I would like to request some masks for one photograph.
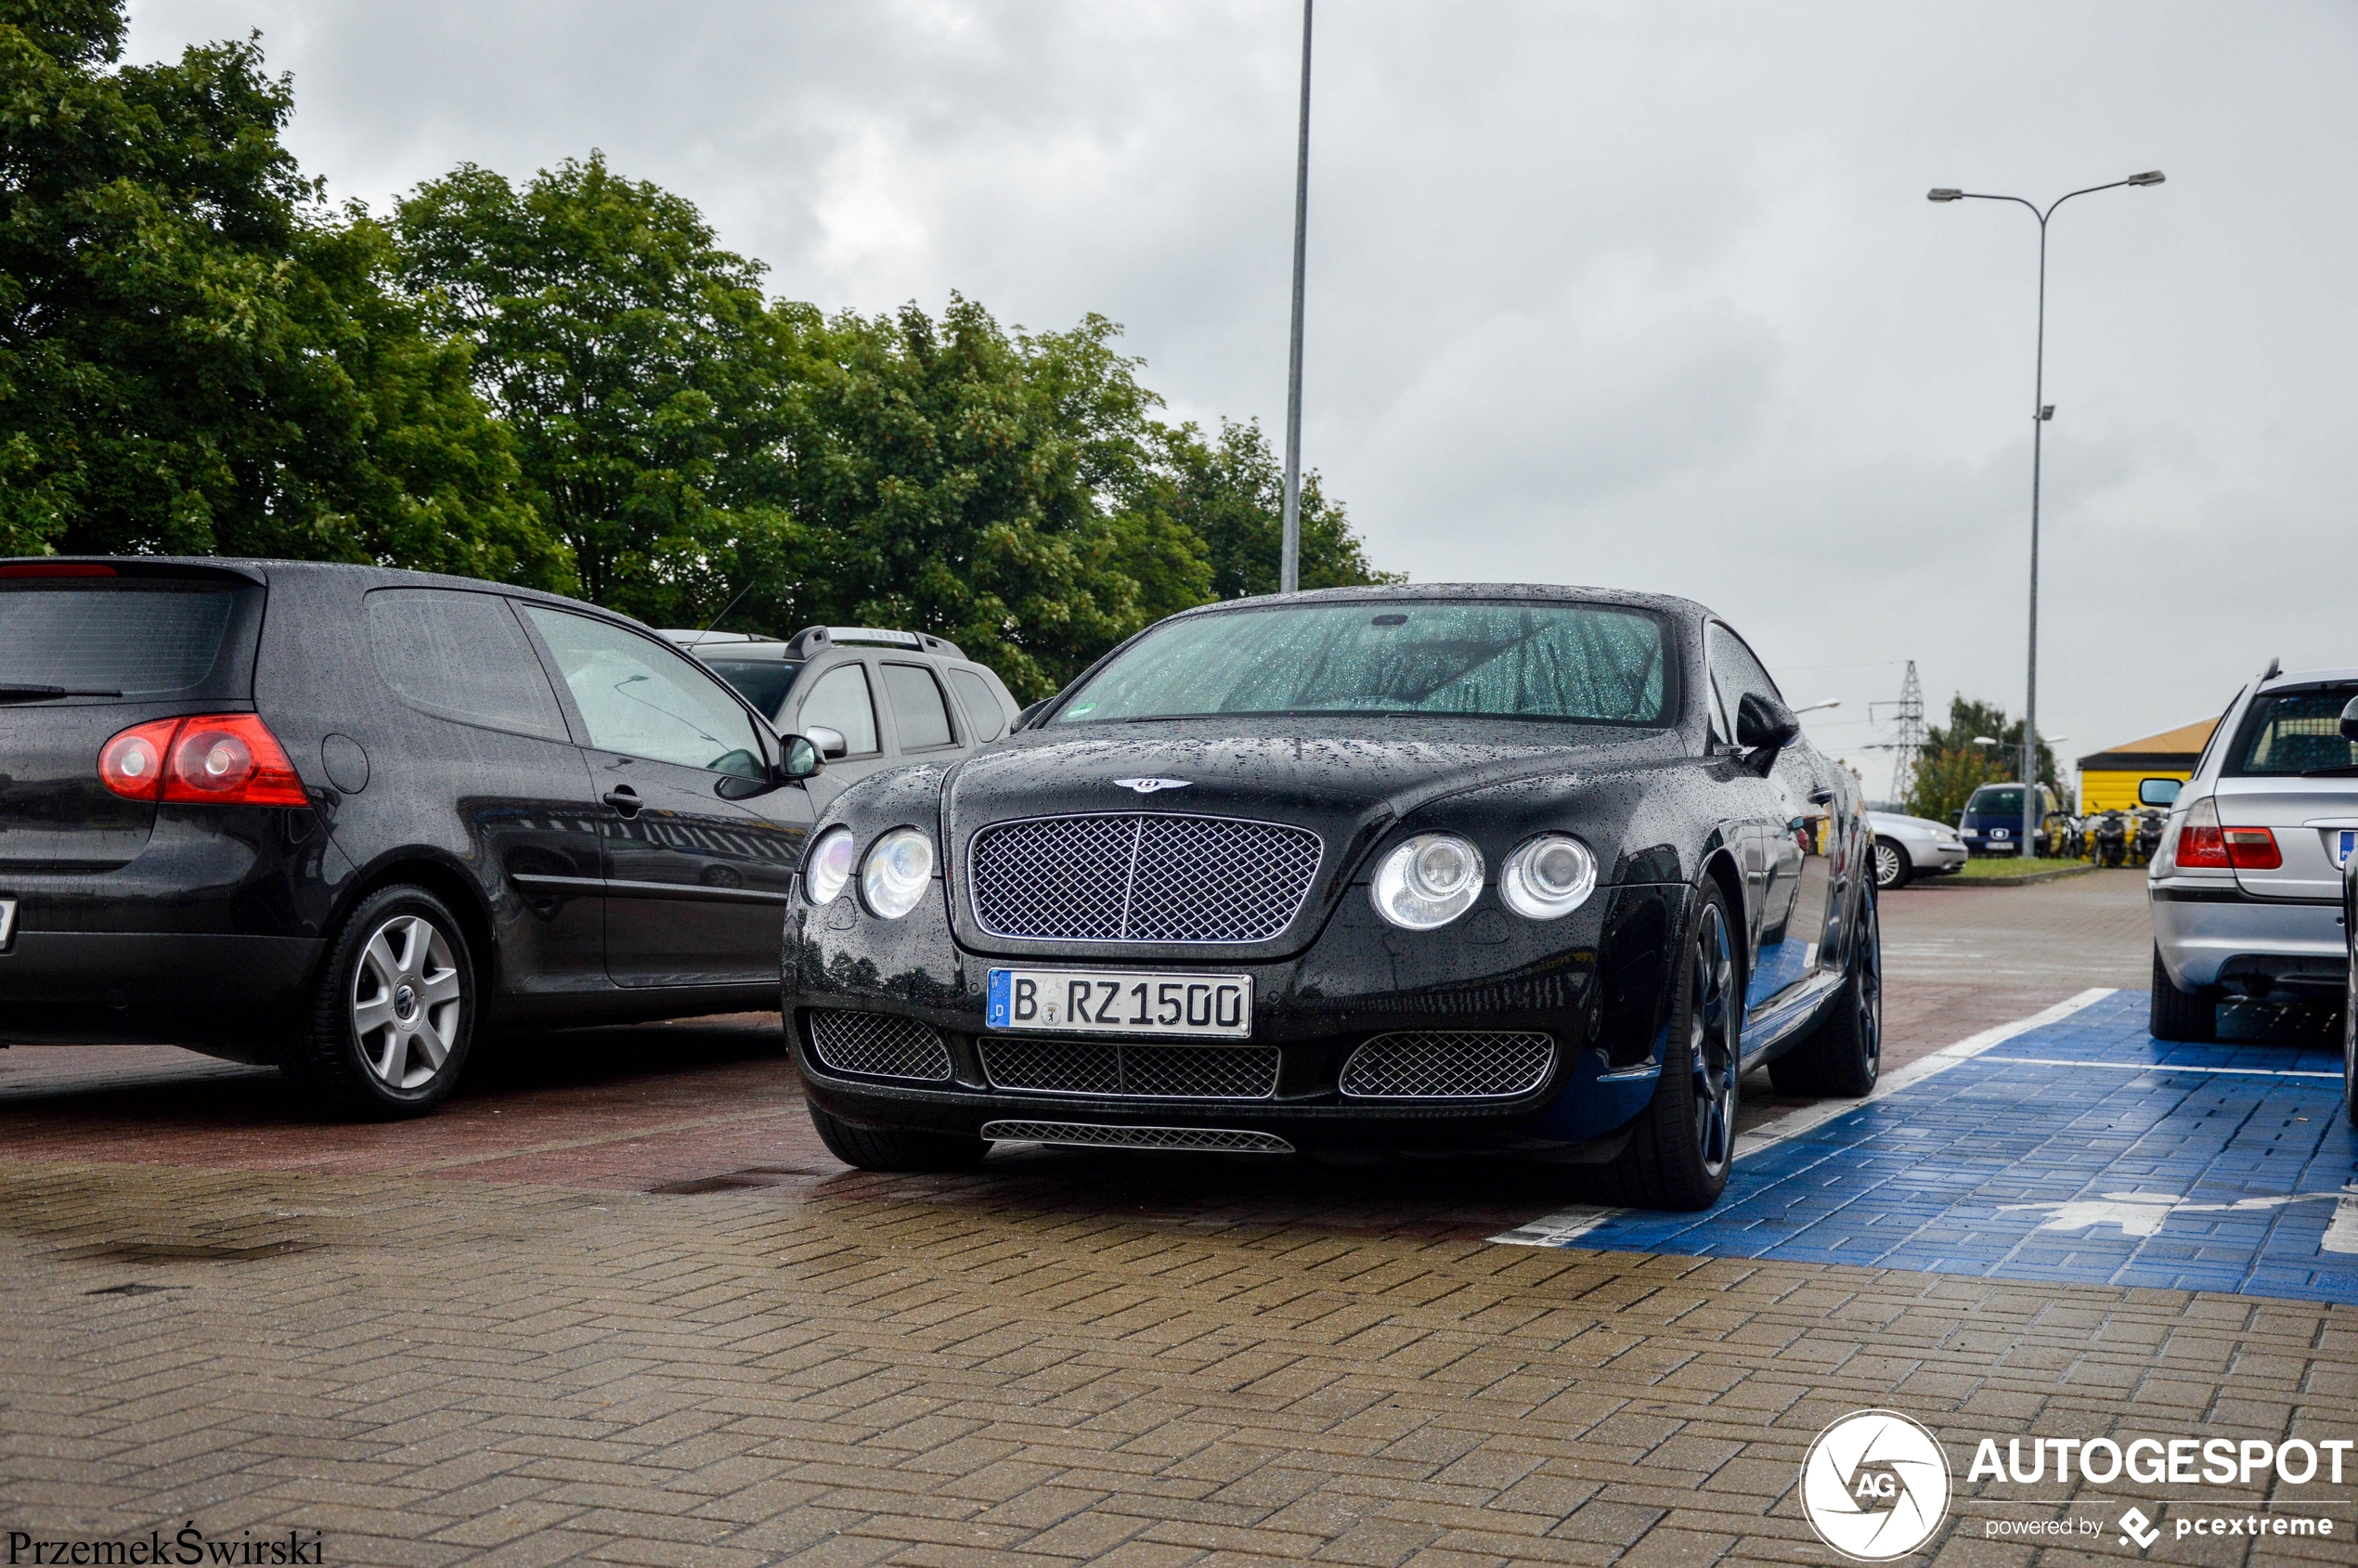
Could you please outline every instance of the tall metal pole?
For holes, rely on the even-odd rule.
[[[2028,614],[2028,683],[2020,774],[2024,788],[2022,837],[2016,852],[2020,858],[2033,857],[2041,819],[2038,808],[2037,732],[2036,722],[2040,521],[2043,425],[2052,413],[2043,401],[2043,356],[2044,297],[2049,219],[2064,202],[2079,195],[2130,186],[2144,187],[2165,183],[2161,171],[2151,171],[2121,180],[2066,193],[2043,209],[2021,197],[1970,192],[1951,188],[1934,188],[1927,199],[1942,203],[1966,200],[2014,201],[2030,211],[2040,225],[2040,246],[2034,404],[2034,456]]]
[[[1310,125],[1312,0],[1303,0],[1301,91],[1291,302],[1291,316],[1281,545],[1280,591],[1289,593],[1299,590],[1301,440],[1307,189]]]
[[[2048,223],[2053,209],[2040,214],[2040,251],[2034,405],[2034,466],[2031,522],[2028,612],[2028,681],[2021,776],[2024,782],[2024,827],[2018,853],[2021,858],[2032,858],[2039,829],[2036,709],[2038,667],[2040,523],[2043,429],[2048,415],[2043,401],[2043,333]]]

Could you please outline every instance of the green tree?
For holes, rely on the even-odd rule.
[[[2008,719],[2002,706],[1965,699],[1960,694],[1953,696],[1948,723],[1929,727],[1910,783],[1906,810],[1912,815],[1953,823],[1975,788],[1985,783],[2018,781],[2023,722]],[[2042,741],[2038,751],[2041,781],[2054,789],[2058,784],[2053,750]],[[1984,738],[1999,743],[1990,746],[1978,744]]]
[[[596,152],[540,173],[520,189],[498,174],[469,164],[422,185],[396,206],[402,275],[443,327],[474,341],[476,385],[511,424],[530,490],[550,529],[572,550],[585,596],[661,624],[719,609],[738,559],[786,559],[785,521],[766,499],[782,489],[784,393],[794,343],[767,308],[760,264],[722,250],[694,204],[649,183],[617,176]]]
[[[122,65],[124,12],[113,0],[0,0],[0,551],[213,552],[385,562],[555,585],[570,581],[569,564],[514,492],[519,473],[505,434],[468,387],[466,344],[430,335],[417,308],[388,290],[392,252],[385,233],[357,213],[330,214],[279,137],[293,105],[289,80],[266,76],[253,40],[189,48],[173,64]]]
[[[1211,567],[1211,597],[1224,599],[1276,592],[1279,588],[1282,538],[1283,471],[1258,422],[1222,420],[1217,440],[1208,442],[1193,422],[1160,432],[1160,462],[1169,482],[1168,515],[1204,540]],[[1300,506],[1300,584],[1306,589],[1400,582],[1404,576],[1377,571],[1366,557],[1364,544],[1350,527],[1342,506],[1325,498],[1317,473],[1303,474]]]

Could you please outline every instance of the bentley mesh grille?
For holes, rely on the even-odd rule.
[[[812,1050],[822,1065],[839,1072],[929,1082],[946,1081],[952,1077],[952,1063],[945,1044],[934,1030],[917,1021],[894,1015],[818,1008],[807,1015]]]
[[[1342,1094],[1356,1098],[1460,1098],[1504,1097],[1531,1092],[1544,1083],[1553,1061],[1553,1040],[1545,1033],[1412,1031],[1380,1035],[1362,1043],[1348,1059],[1340,1081]]]
[[[978,1043],[986,1073],[996,1087],[1054,1093],[1117,1095],[1163,1098],[1262,1099],[1275,1094],[1280,1056],[1276,1047],[1200,1047],[985,1037]]]
[[[1104,942],[1257,942],[1274,939],[1290,925],[1308,896],[1323,850],[1318,836],[1300,828],[1238,820],[1176,815],[1108,814],[1040,819],[996,824],[978,832],[968,854],[973,904],[981,927],[997,937]]]
[[[1122,1126],[1030,1121],[997,1121],[984,1124],[980,1135],[988,1139],[1120,1148],[1196,1150],[1283,1154],[1294,1152],[1289,1141],[1275,1134],[1249,1130]]]

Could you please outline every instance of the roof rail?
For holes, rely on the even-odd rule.
[[[804,628],[787,641],[787,657],[807,660],[826,645],[836,643],[882,644],[961,659],[966,657],[956,645],[930,634],[875,628],[815,626]]]

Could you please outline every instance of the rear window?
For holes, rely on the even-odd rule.
[[[719,657],[706,657],[705,662],[759,711],[775,720],[802,663],[784,660],[734,660]]]
[[[2339,734],[2340,711],[2358,692],[2358,685],[2340,686],[2259,697],[2253,703],[2223,771],[2234,776],[2291,776],[2358,768],[2358,746]]]
[[[112,579],[0,581],[0,686],[61,688],[65,693],[132,697],[162,697],[203,686],[222,663],[243,595],[260,591],[239,585],[199,580]]]
[[[425,711],[473,724],[561,740],[568,738],[564,719],[539,661],[503,597],[462,590],[395,589],[372,591],[366,600],[372,658],[382,679],[404,701]]]
[[[1000,738],[1005,732],[1007,721],[1004,710],[985,678],[976,671],[952,667],[946,672],[968,716],[978,741],[986,742]]]

